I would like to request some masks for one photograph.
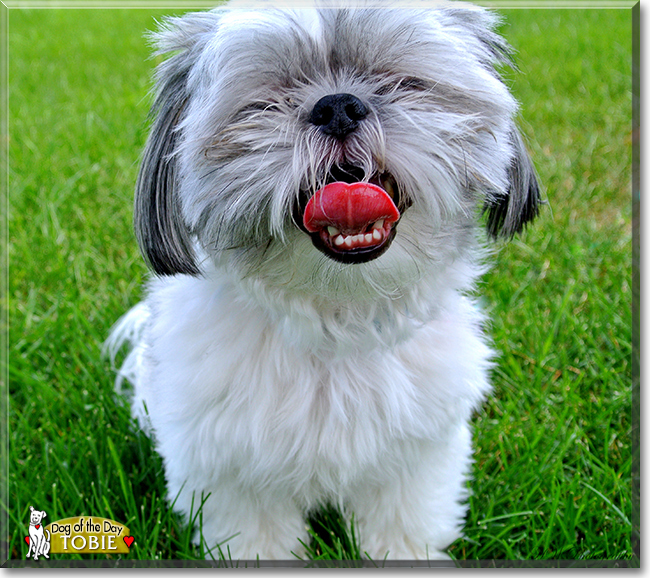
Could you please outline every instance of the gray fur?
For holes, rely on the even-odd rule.
[[[178,140],[177,128],[188,99],[188,75],[196,61],[200,35],[209,31],[214,22],[210,15],[199,13],[183,19],[167,19],[156,38],[162,53],[174,50],[179,52],[159,66],[157,73],[157,91],[151,113],[154,120],[144,152],[136,186],[134,221],[137,240],[147,262],[158,275],[171,275],[176,273],[199,274],[197,265],[190,231],[182,216],[180,205],[175,154]]]
[[[188,228],[182,218],[177,193],[177,179],[174,155],[177,140],[176,127],[187,98],[185,92],[186,74],[178,74],[168,80],[165,84],[164,98],[159,98],[155,106],[156,116],[144,153],[136,187],[135,214],[135,228],[138,241],[145,258],[154,271],[159,274],[189,273],[198,274]]]
[[[518,131],[513,128],[512,135],[512,142],[515,153],[509,171],[509,188],[507,194],[500,194],[486,203],[485,208],[487,215],[487,232],[493,238],[501,237],[510,238],[522,231],[526,224],[537,216],[539,212],[539,207],[542,202],[537,178],[534,166]]]
[[[246,263],[248,267],[259,266],[276,243],[282,252],[302,234],[291,220],[291,208],[301,191],[317,191],[333,165],[344,162],[361,166],[368,175],[388,169],[413,203],[402,219],[413,229],[430,230],[444,239],[451,228],[466,227],[477,202],[485,207],[488,235],[511,237],[538,213],[539,193],[534,169],[512,120],[518,107],[493,67],[509,62],[511,48],[493,30],[499,20],[491,12],[462,5],[427,10],[377,9],[322,9],[314,22],[301,12],[267,11],[259,18],[233,7],[169,20],[155,37],[159,53],[174,53],[158,70],[153,125],[144,155],[137,188],[135,227],[142,251],[156,274],[200,273],[195,246],[217,261],[225,257]],[[321,97],[336,93],[353,93],[370,109],[367,117],[344,142],[333,142],[308,122],[310,110]],[[411,254],[421,238],[396,238]],[[435,246],[429,239],[425,254]]]

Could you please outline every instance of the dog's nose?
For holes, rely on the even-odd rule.
[[[349,134],[358,128],[359,122],[367,116],[369,111],[366,105],[358,98],[352,94],[342,93],[340,94],[334,94],[325,96],[318,101],[313,108],[309,119],[311,123],[321,128],[323,132],[342,141]]]

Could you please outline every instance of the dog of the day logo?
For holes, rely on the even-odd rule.
[[[74,517],[62,519],[51,523],[44,527],[40,522],[47,514],[31,507],[29,535],[24,538],[29,547],[26,558],[33,554],[34,560],[38,560],[38,556],[49,558],[49,553],[60,554],[127,554],[134,542],[134,537],[130,535],[129,528],[113,520],[96,517]]]

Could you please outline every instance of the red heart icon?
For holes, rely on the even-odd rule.
[[[34,526],[36,527],[34,528],[39,529],[40,528],[40,524],[38,524]]]
[[[130,548],[134,540],[134,537],[132,536],[124,536],[123,539],[127,546]]]
[[[25,536],[25,538],[24,538],[27,544],[29,545],[30,543],[30,538],[29,536]]]

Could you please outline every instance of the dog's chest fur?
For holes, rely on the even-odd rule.
[[[148,304],[151,313],[145,368],[138,390],[144,399],[155,431],[176,431],[158,442],[162,456],[187,455],[187,466],[200,469],[187,478],[202,479],[226,475],[252,487],[275,485],[309,502],[318,494],[327,497],[378,469],[392,468],[416,440],[433,440],[446,434],[445,428],[469,416],[488,390],[484,376],[490,353],[477,328],[477,313],[471,301],[457,294],[454,318],[443,316],[425,325],[414,324],[411,337],[392,349],[377,343],[346,344],[345,352],[326,347],[313,349],[313,341],[302,348],[253,301],[227,281],[180,276],[154,280]],[[469,362],[461,367],[454,361],[461,353]]]

